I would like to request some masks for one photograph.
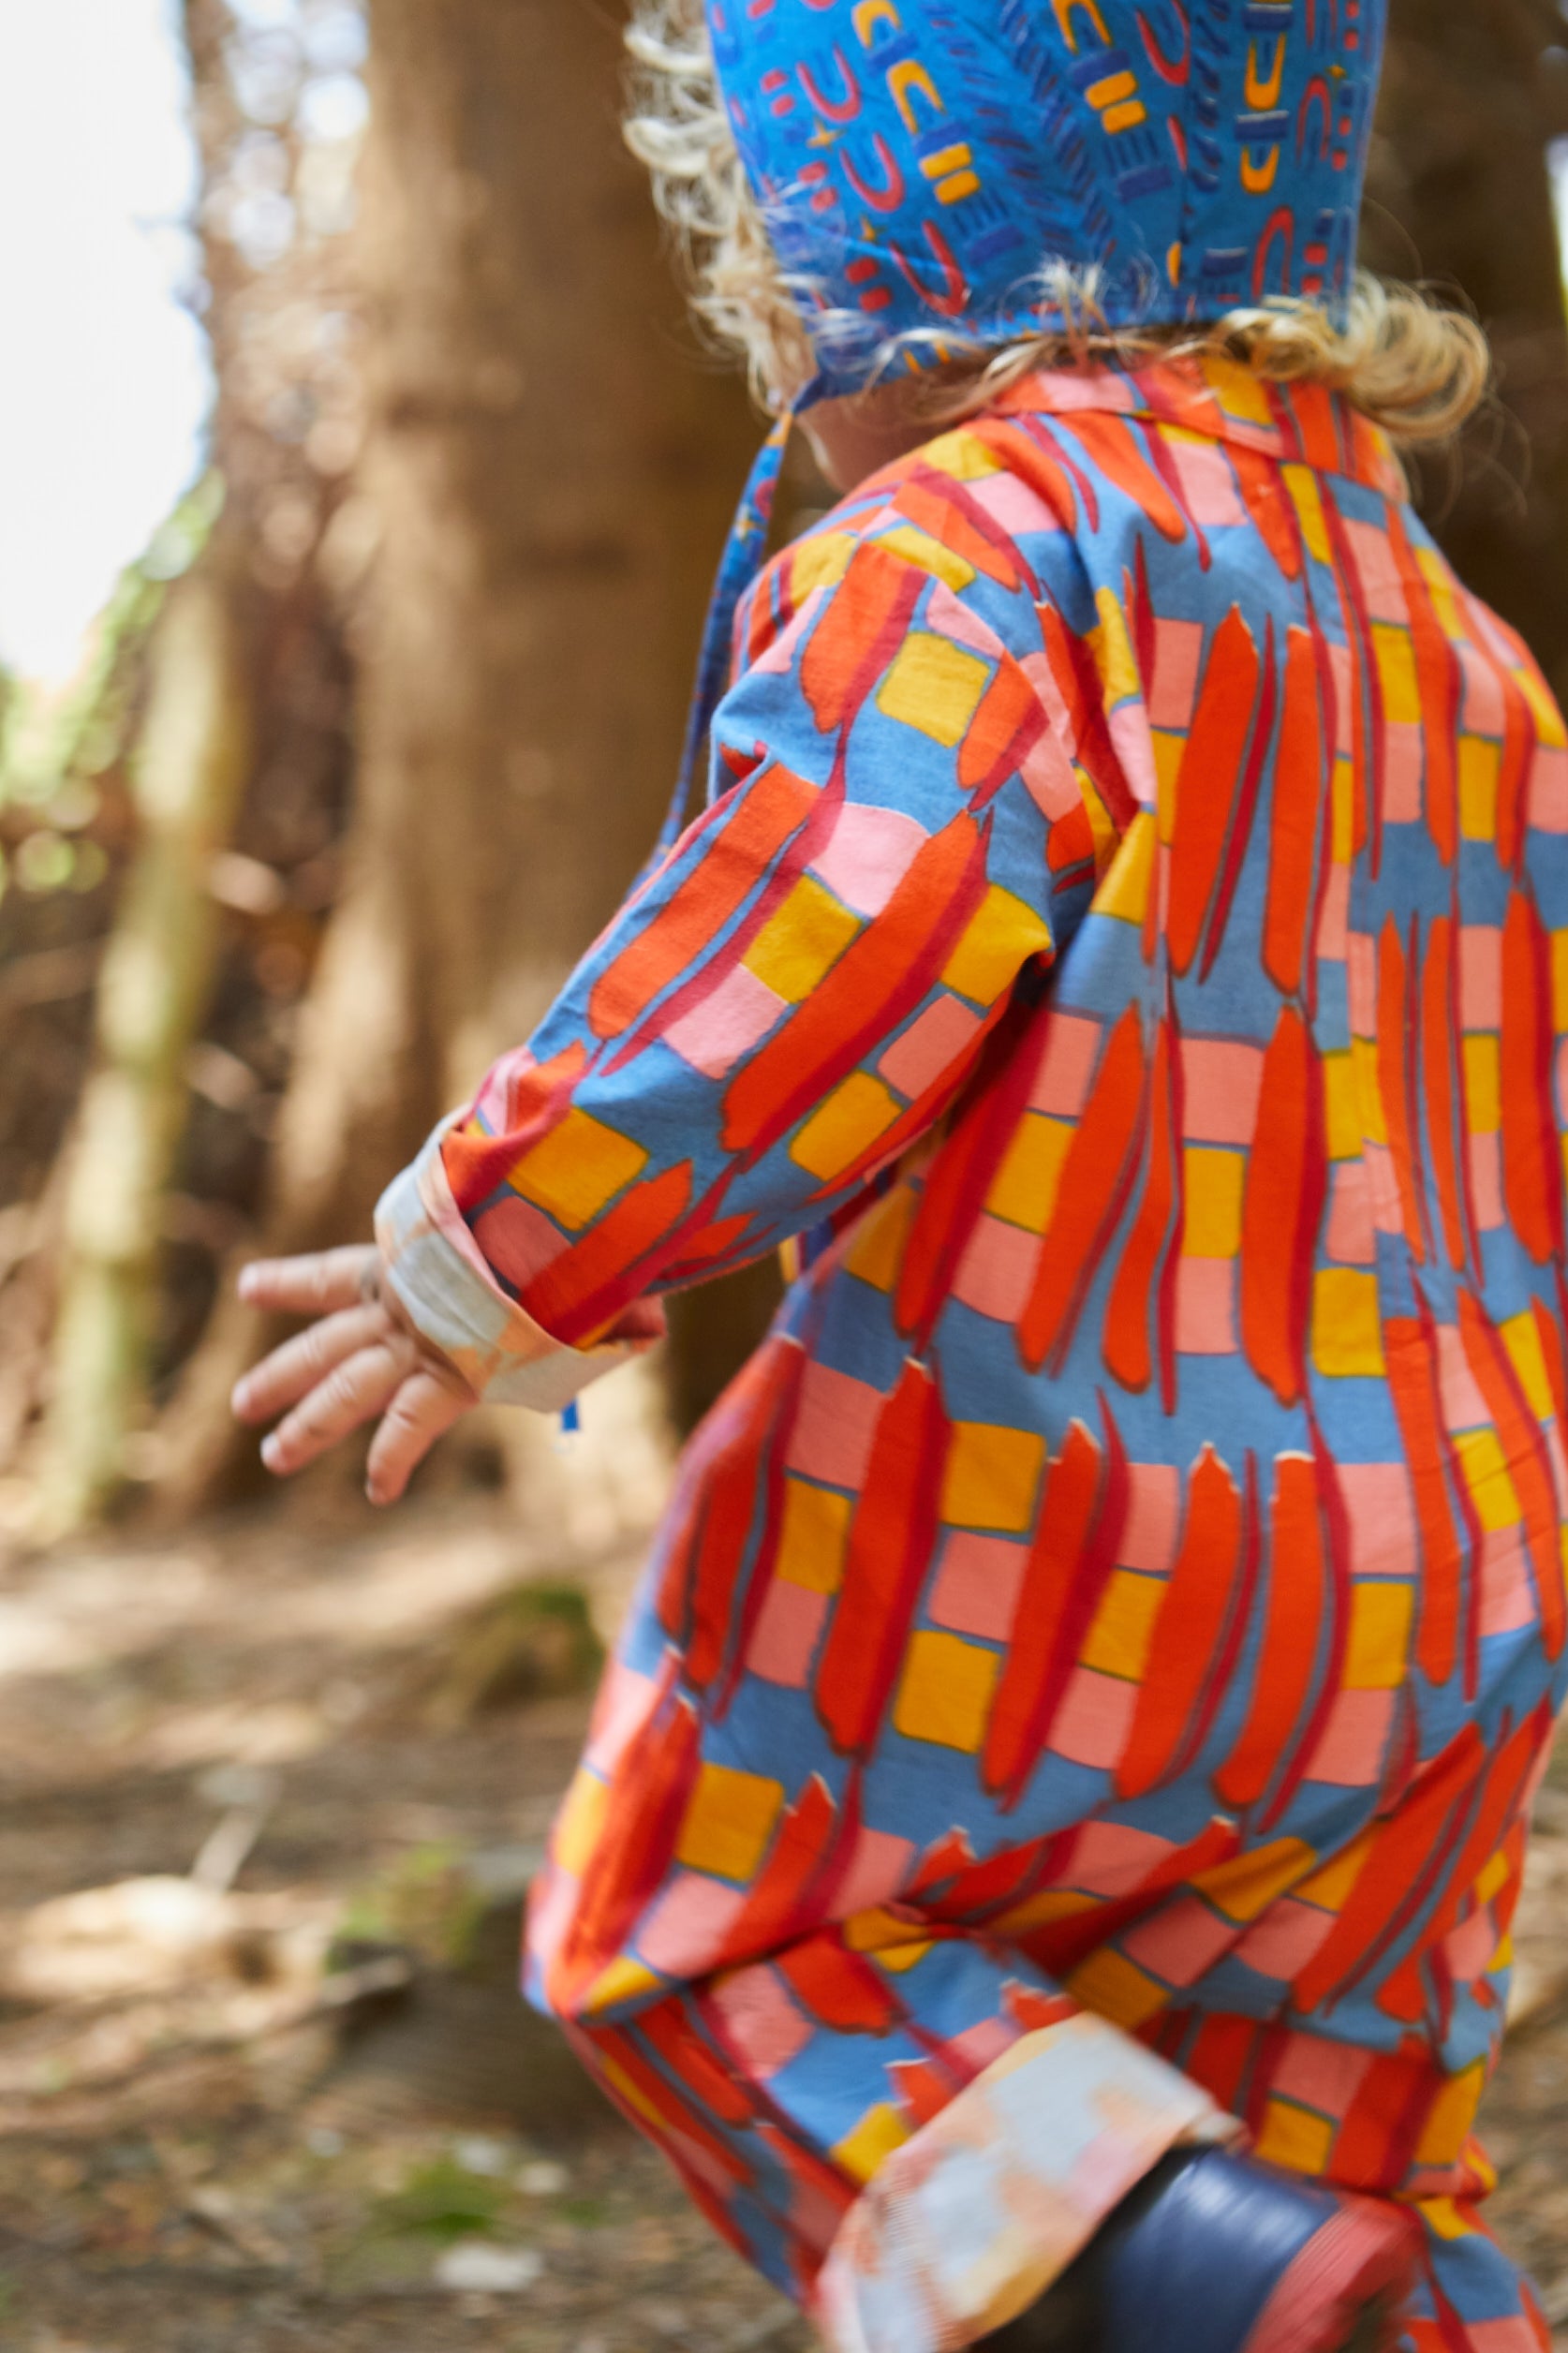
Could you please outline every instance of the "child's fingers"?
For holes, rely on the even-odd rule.
[[[261,1445],[261,1458],[269,1470],[281,1476],[292,1473],[385,1408],[417,1360],[413,1343],[391,1336],[348,1358],[318,1383]]]
[[[359,1245],[282,1259],[255,1261],[241,1271],[238,1286],[241,1299],[267,1312],[320,1316],[362,1303],[369,1295],[366,1287],[379,1268],[379,1253],[374,1245]]]
[[[370,1447],[366,1471],[366,1491],[370,1501],[378,1505],[393,1502],[403,1494],[411,1472],[435,1442],[477,1402],[472,1395],[429,1370],[419,1369],[404,1380],[384,1413]]]
[[[342,1362],[390,1335],[389,1318],[380,1305],[367,1305],[328,1315],[271,1353],[236,1384],[229,1399],[234,1415],[244,1423],[259,1423],[269,1420],[304,1396]]]

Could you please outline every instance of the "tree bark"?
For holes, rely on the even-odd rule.
[[[208,886],[212,858],[226,844],[250,762],[249,666],[237,608],[237,568],[231,536],[222,522],[192,570],[171,588],[151,644],[149,701],[132,777],[141,833],[96,988],[96,1054],[68,1147],[57,1271],[58,1295],[39,1479],[44,1528],[55,1534],[81,1526],[111,1498],[125,1475],[126,1441],[144,1410],[161,1196],[167,1185],[186,1103],[185,1059],[206,1002],[214,959],[218,913]]]
[[[270,1247],[302,1249],[362,1235],[378,1191],[497,1052],[526,1035],[639,868],[671,789],[710,571],[758,431],[738,384],[697,362],[642,175],[618,141],[619,30],[590,0],[371,0],[371,121],[362,191],[370,424],[359,491],[374,506],[379,541],[368,608],[360,629],[360,760],[348,887],[322,955],[278,1136]],[[214,1400],[259,1337],[233,1308],[221,1314],[194,1377]],[[231,1460],[215,1428],[194,1450],[197,1489],[210,1494]]]
[[[1428,278],[1462,291],[1489,333],[1498,366],[1499,404],[1471,430],[1457,466],[1442,461],[1424,466],[1425,511],[1464,579],[1526,635],[1560,697],[1568,701],[1568,348],[1562,274],[1546,152],[1548,139],[1568,130],[1568,70],[1562,21],[1551,0],[1392,0],[1388,56],[1369,175],[1364,257],[1391,276]]]

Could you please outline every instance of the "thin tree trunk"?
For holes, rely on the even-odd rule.
[[[372,121],[363,178],[363,256],[371,423],[360,488],[377,514],[380,551],[359,644],[361,762],[349,877],[309,1003],[278,1142],[270,1246],[293,1250],[362,1236],[379,1190],[496,1052],[525,1038],[646,855],[671,786],[710,570],[758,430],[738,386],[694,362],[643,180],[618,141],[618,26],[588,0],[371,0]],[[260,1337],[229,1308],[198,1360],[210,1441],[190,1450],[200,1494],[229,1468],[214,1416],[227,1377]]]
[[[222,525],[192,571],[171,588],[152,642],[149,700],[133,776],[141,836],[97,985],[96,1064],[83,1094],[68,1152],[57,1272],[58,1293],[40,1475],[43,1524],[54,1533],[81,1525],[111,1497],[126,1472],[126,1441],[144,1416],[160,1196],[166,1188],[186,1103],[185,1060],[209,993],[216,937],[216,912],[208,883],[212,859],[228,838],[249,758],[248,672],[235,606],[233,552]]]

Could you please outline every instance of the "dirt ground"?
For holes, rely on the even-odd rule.
[[[608,1630],[635,1574],[636,1541],[590,1551],[520,1532],[502,1506],[476,1502],[335,1526],[297,1506],[164,1541],[111,1542],[0,1563],[0,2348],[14,2353],[803,2353],[809,2331],[710,2236],[656,2158],[603,2108],[549,2030],[521,2008],[511,1989],[521,1898],[586,1714],[587,1638],[572,1591]],[[1522,2011],[1487,2119],[1503,2178],[1494,2211],[1506,2240],[1531,2266],[1555,2323],[1568,2320],[1568,1776],[1546,1792],[1519,1945]]]

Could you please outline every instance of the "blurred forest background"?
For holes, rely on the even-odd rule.
[[[397,1522],[373,1526],[348,1462],[271,1499],[226,1393],[269,1337],[232,1295],[244,1258],[362,1237],[378,1191],[497,1051],[525,1036],[640,864],[669,792],[710,570],[759,430],[739,386],[696,344],[637,169],[620,150],[617,0],[184,0],[178,18],[201,174],[193,303],[209,340],[216,387],[204,468],[115,592],[67,684],[0,684],[0,2344],[48,2353],[291,2346],[743,2346],[802,2341],[796,2322],[707,2239],[510,1992],[519,1903],[676,1440],[717,1392],[771,1308],[765,1272],[686,1303],[662,1365],[596,1389],[570,1451],[526,1416],[477,1415],[431,1464]],[[1568,699],[1568,359],[1554,165],[1568,150],[1568,23],[1553,0],[1397,0],[1364,243],[1374,266],[1462,293],[1492,334],[1500,396],[1457,455],[1426,467],[1423,510],[1472,583],[1520,627]],[[1493,2109],[1510,2227],[1568,2320],[1568,2204],[1550,2146],[1568,2121],[1568,1797],[1550,1789],[1521,1951],[1522,2036]],[[795,515],[826,495],[797,461]]]

